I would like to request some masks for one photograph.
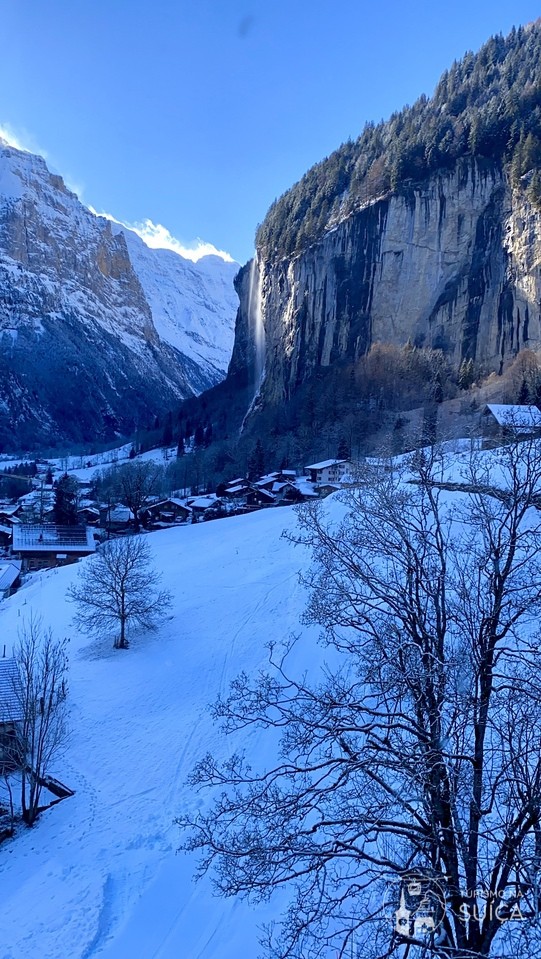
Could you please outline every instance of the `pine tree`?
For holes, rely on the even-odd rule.
[[[258,439],[254,449],[248,460],[248,479],[253,480],[261,476],[265,473],[265,451],[262,444],[261,439]]]
[[[77,481],[66,472],[60,478],[57,483],[55,491],[54,516],[56,525],[65,525],[70,526],[77,525],[78,520],[77,513],[77,508],[78,486]]]

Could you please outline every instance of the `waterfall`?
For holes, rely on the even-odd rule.
[[[262,281],[257,262],[257,256],[253,257],[250,265],[248,299],[248,325],[251,341],[253,345],[253,370],[254,390],[250,404],[241,424],[240,433],[244,430],[246,422],[256,406],[265,370],[265,333],[262,315]]]
[[[258,394],[263,376],[265,357],[265,334],[262,316],[262,283],[256,255],[251,261],[249,280],[248,314],[249,326],[254,348],[254,397]]]

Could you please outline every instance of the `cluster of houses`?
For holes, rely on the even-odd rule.
[[[255,479],[240,477],[219,485],[215,493],[181,498],[177,496],[149,500],[136,518],[124,503],[101,505],[92,500],[90,487],[81,485],[79,492],[78,526],[58,526],[54,521],[54,490],[37,477],[37,487],[19,498],[16,503],[0,503],[0,600],[8,596],[19,586],[22,573],[70,563],[95,551],[97,543],[105,538],[130,532],[138,525],[147,530],[157,530],[188,522],[197,522],[269,507],[302,503],[330,494],[354,479],[355,468],[351,461],[344,459],[330,459],[307,465],[302,472],[291,469],[280,469]],[[503,442],[509,437],[541,435],[541,412],[537,407],[488,404],[481,415],[481,432],[488,446]]]
[[[125,504],[99,505],[88,497],[89,488],[81,487],[78,512],[78,526],[59,526],[54,521],[54,490],[41,486],[20,497],[16,503],[0,503],[0,599],[10,595],[20,584],[21,574],[73,562],[94,552],[98,543],[105,538],[133,531],[136,518]],[[215,493],[182,498],[173,496],[148,501],[137,518],[143,529],[156,530],[183,523],[207,520],[273,506],[296,504],[325,495],[339,488],[344,479],[351,475],[354,468],[350,461],[334,459],[306,466],[303,475],[288,469],[271,472],[251,482],[241,476],[220,486]]]

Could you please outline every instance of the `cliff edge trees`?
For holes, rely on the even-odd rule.
[[[469,52],[444,72],[432,97],[422,96],[413,104],[393,114],[388,121],[367,124],[357,140],[347,142],[307,172],[300,181],[273,203],[257,234],[257,246],[265,257],[272,260],[298,253],[333,224],[377,197],[407,188],[409,183],[422,181],[438,170],[454,168],[460,157],[474,157],[480,160],[503,162],[508,168],[514,184],[528,173],[527,197],[539,205],[541,199],[541,19],[525,27],[514,28],[507,37],[493,36],[476,54]]]

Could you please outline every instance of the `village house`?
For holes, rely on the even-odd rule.
[[[63,526],[40,524],[31,524],[14,527],[12,553],[22,561],[23,571],[43,569],[72,563],[83,557],[95,552],[95,544],[93,531],[85,526]]]
[[[491,445],[511,439],[524,438],[535,436],[541,436],[541,411],[535,406],[530,405],[494,404],[487,404],[481,415],[481,431],[487,445]]]
[[[79,506],[77,510],[77,515],[79,523],[86,525],[93,525],[95,526],[99,524],[100,516],[100,511],[96,506],[90,505]]]
[[[133,527],[135,518],[133,513],[127,506],[120,504],[115,505],[101,506],[99,512],[99,523],[100,527],[110,533],[123,532],[127,532]]]
[[[0,775],[4,775],[19,767],[23,761],[19,744],[19,731],[24,719],[23,709],[18,691],[20,686],[20,675],[15,658],[7,658],[5,656],[0,659]]]
[[[20,560],[8,559],[4,561],[0,561],[0,600],[7,598],[14,593],[21,583],[21,576],[22,564]]]
[[[318,463],[309,465],[305,467],[305,472],[313,483],[318,484],[339,483],[343,476],[352,470],[353,466],[350,461],[342,459],[330,459]]]
[[[245,495],[245,504],[249,507],[258,507],[274,505],[276,501],[273,493],[263,488],[259,488],[256,486],[250,486]]]
[[[241,480],[237,479],[226,487],[224,491],[224,497],[230,500],[241,500],[245,499],[247,495],[253,488],[252,484],[245,480]]]
[[[182,523],[191,517],[192,510],[184,502],[175,497],[171,497],[146,506],[142,511],[140,515],[143,525],[148,528],[157,528]]]
[[[267,489],[271,491],[276,488],[276,484],[292,483],[296,482],[296,470],[279,470],[267,474],[261,477],[255,484],[258,487]]]
[[[22,508],[20,504],[8,504],[2,503],[0,506],[0,524],[4,526],[11,526],[21,522],[19,516],[22,511]]]
[[[187,505],[191,508],[194,521],[204,518],[212,518],[221,512],[222,506],[222,500],[213,495],[208,495],[189,499]]]

